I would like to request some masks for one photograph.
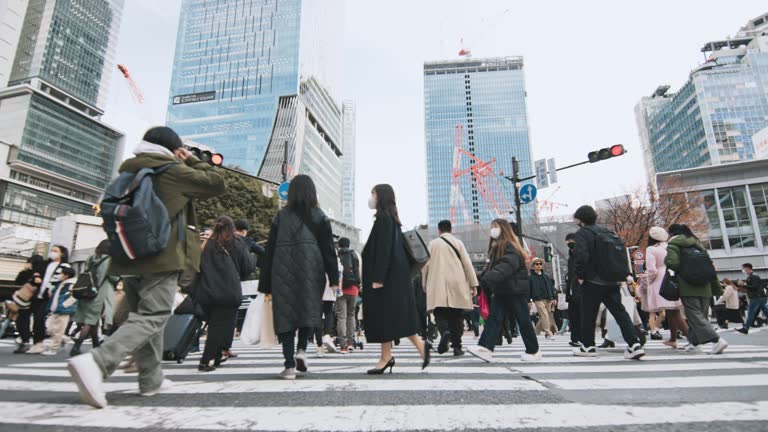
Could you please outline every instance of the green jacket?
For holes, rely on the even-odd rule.
[[[192,156],[183,162],[176,158],[159,154],[143,153],[123,162],[118,171],[122,172],[136,172],[143,168],[155,168],[172,162],[178,164],[156,178],[154,182],[157,194],[167,207],[171,220],[171,235],[167,247],[161,254],[128,262],[118,262],[112,260],[109,272],[113,275],[134,275],[187,270],[199,271],[200,259],[200,240],[196,228],[196,222],[192,200],[197,199],[207,199],[223,194],[225,190],[224,178],[214,167]],[[179,242],[177,213],[183,211],[183,225],[184,233],[183,240]]]
[[[674,271],[679,271],[681,264],[681,249],[694,246],[704,251],[704,249],[696,238],[679,235],[669,240],[665,262],[666,267]],[[700,285],[692,285],[681,278],[677,278],[681,297],[706,297],[719,296],[723,294],[723,290],[718,280],[714,279],[710,284]]]

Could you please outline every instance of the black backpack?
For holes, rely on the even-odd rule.
[[[360,286],[361,281],[359,275],[358,267],[355,263],[355,252],[351,250],[347,250],[339,253],[339,258],[343,267],[343,273],[342,277],[343,281],[343,287],[348,288],[352,286]]]
[[[614,233],[606,228],[596,229],[593,227],[585,227],[595,235],[595,241],[592,261],[598,263],[594,266],[600,279],[606,282],[620,282],[625,280],[629,271],[629,265],[626,247],[624,241]]]
[[[717,279],[717,274],[713,264],[706,251],[698,245],[694,246],[681,248],[680,257],[680,265],[677,274],[680,278],[693,285],[705,285]]]
[[[158,255],[166,248],[171,234],[171,223],[166,206],[156,193],[154,186],[154,177],[161,174],[177,163],[171,163],[154,169],[144,168],[135,173],[123,172],[108,186],[101,204],[101,213],[104,229],[110,242],[110,255],[115,261],[125,262]],[[179,240],[183,239],[184,231],[182,218],[184,211],[179,211],[178,216]]]

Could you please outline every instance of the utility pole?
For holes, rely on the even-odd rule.
[[[287,182],[288,180],[288,144],[289,142],[287,138],[284,142],[284,154],[282,170],[283,178],[283,182]]]
[[[513,178],[505,177],[513,182],[515,198],[516,214],[516,219],[518,231],[518,235],[522,238],[523,237],[522,210],[522,205],[519,190],[518,183],[522,181],[519,177],[519,163],[516,157],[512,156],[513,170]]]

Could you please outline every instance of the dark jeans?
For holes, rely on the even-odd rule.
[[[761,310],[765,315],[768,319],[768,298],[753,298],[749,299],[749,304],[747,318],[743,328],[749,329],[753,325],[755,320]]]
[[[206,308],[208,313],[208,333],[203,354],[200,363],[203,364],[209,364],[212,360],[217,366],[222,356],[222,352],[234,333],[235,325],[235,316],[237,312],[237,307],[229,306],[211,306]]]
[[[434,311],[437,326],[441,334],[442,335],[449,335],[454,350],[460,349],[461,345],[464,327],[463,326],[463,311],[464,310],[444,307],[437,307]]]
[[[630,347],[639,342],[637,332],[629,315],[622,304],[620,289],[618,285],[600,285],[585,281],[582,287],[581,343],[587,348],[595,346],[595,326],[600,304],[604,304],[607,310],[612,314],[620,328],[625,341]]]
[[[331,301],[323,301],[323,315],[319,324],[314,330],[316,342],[317,346],[322,346],[322,339],[323,335],[329,335],[333,333],[335,320],[334,317],[335,302]],[[311,333],[307,336],[311,338]]]
[[[298,331],[298,339],[297,346],[294,348],[294,340],[296,336],[296,331],[278,334],[278,338],[281,344],[285,361],[283,366],[286,368],[296,368],[295,355],[295,349],[302,351],[306,351],[309,339],[313,329],[309,328],[300,328]]]
[[[47,331],[46,324],[46,320],[49,313],[48,304],[48,299],[39,299],[35,297],[32,302],[31,306],[32,314],[34,320],[33,325],[33,342],[36,344],[41,343],[45,340]]]
[[[568,316],[569,314],[569,325],[571,332],[571,342],[577,343],[581,341],[582,310],[581,312],[582,304],[582,295],[572,296],[569,303]]]
[[[517,324],[528,354],[536,354],[539,350],[539,346],[533,325],[529,317],[528,300],[526,296],[514,295],[497,295],[493,296],[490,307],[490,313],[484,329],[479,341],[479,345],[493,351],[496,345],[497,340],[503,327],[503,321],[509,316],[510,320],[514,320]]]
[[[31,326],[30,328],[31,321],[31,317],[33,313],[32,308],[27,309],[19,310],[16,322],[17,329],[23,344],[28,344],[32,337]]]
[[[235,311],[233,318],[233,331],[229,333],[222,347],[223,351],[230,351],[231,348],[234,341],[235,331],[240,331],[242,327],[242,323],[239,316],[240,310],[238,307]]]

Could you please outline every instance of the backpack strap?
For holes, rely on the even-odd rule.
[[[177,164],[176,162],[172,162],[153,169],[154,168],[143,168],[139,170],[123,196],[124,197],[128,195],[137,189],[143,179],[150,175],[158,176]]]

